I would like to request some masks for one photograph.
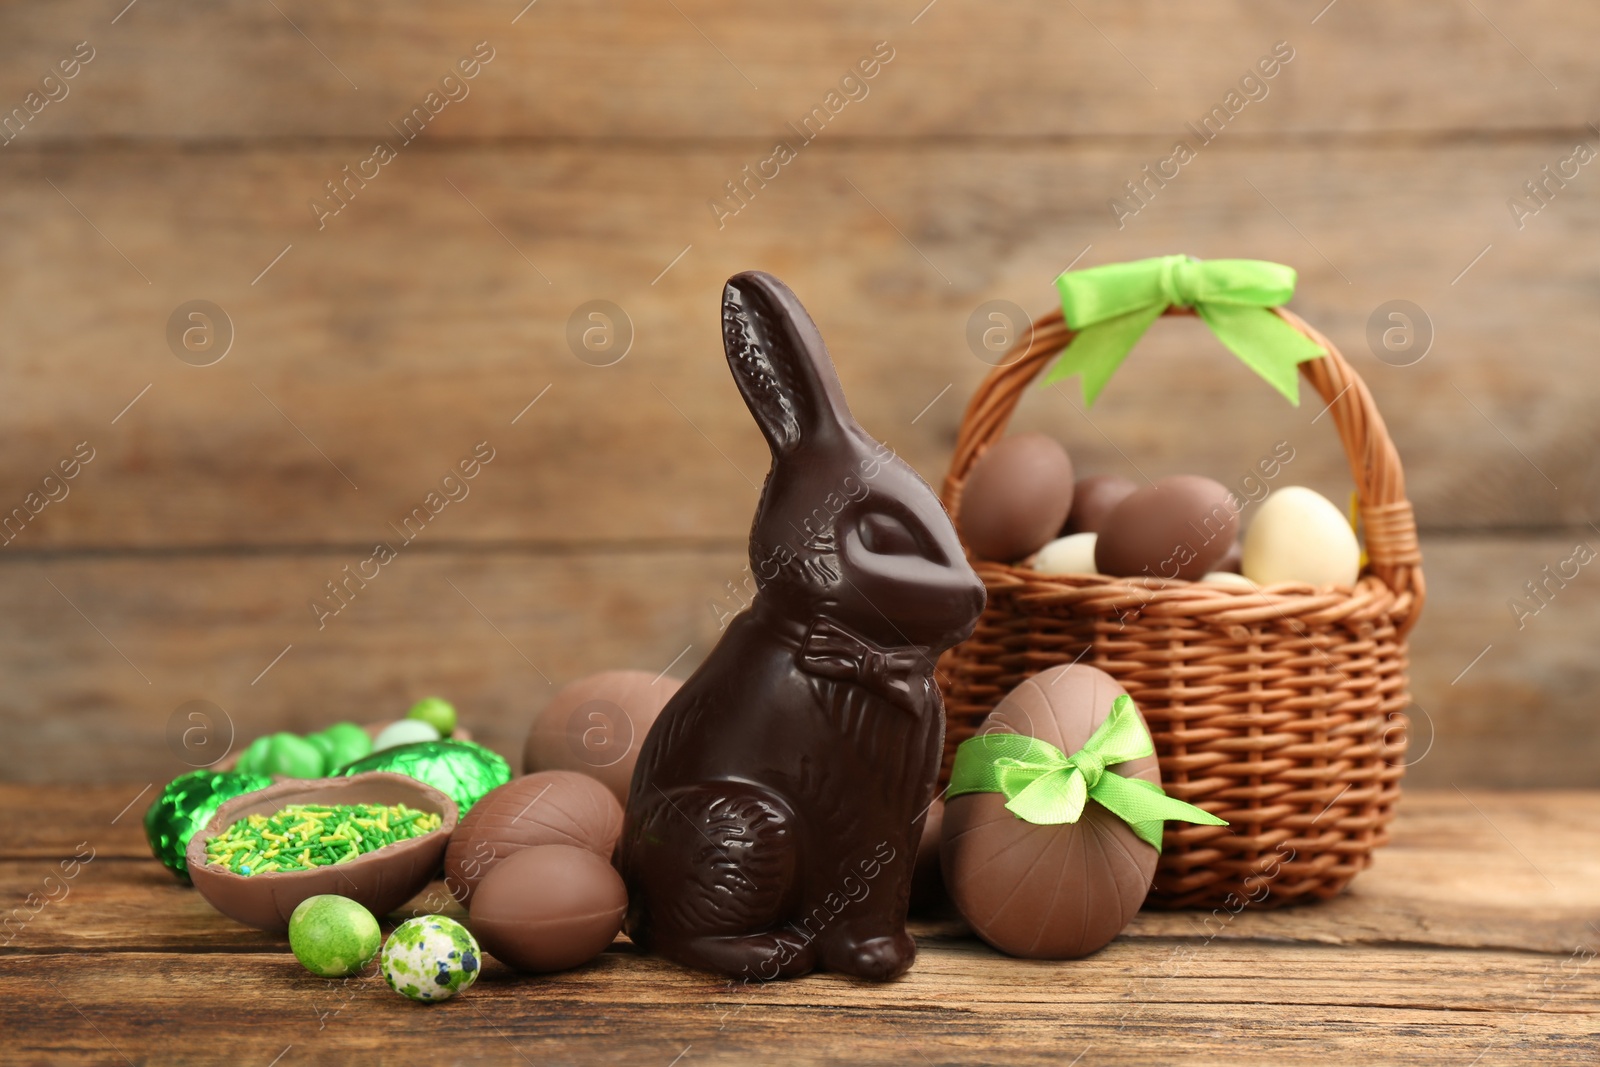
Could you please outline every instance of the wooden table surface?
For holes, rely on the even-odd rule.
[[[1592,730],[1600,588],[1578,545],[1600,551],[1600,466],[1595,429],[1600,166],[1565,162],[1600,143],[1600,6],[1554,0],[1390,4],[1294,0],[1208,2],[864,0],[731,4],[707,0],[211,0],[37,0],[0,8],[0,306],[0,727],[0,781],[148,781],[177,771],[164,731],[203,699],[224,738],[317,730],[338,718],[387,719],[427,694],[448,696],[484,743],[510,755],[558,686],[599,669],[689,672],[708,652],[745,579],[747,535],[768,453],[722,359],[718,295],[730,273],[761,266],[793,285],[826,338],[853,414],[936,486],[943,479],[966,401],[998,356],[994,300],[1035,316],[1059,305],[1058,272],[1171,253],[1278,260],[1300,272],[1293,307],[1339,346],[1371,389],[1402,457],[1421,532],[1429,601],[1411,644],[1412,785],[1600,788],[1600,731]],[[1294,449],[1277,480],[1348,500],[1349,465],[1320,402],[1290,407],[1196,322],[1170,321],[1149,333],[1090,412],[1074,383],[1029,391],[1012,428],[1056,435],[1082,474],[1202,474],[1249,493],[1262,458]],[[414,141],[394,129],[479,42],[496,56]],[[496,457],[415,536],[394,532],[481,441]],[[1288,56],[1219,137],[1192,134],[1276,46]],[[880,43],[889,60],[815,137],[794,132]],[[81,41],[96,55],[18,135],[15,112]],[[175,332],[195,299],[214,304],[233,346],[198,354]],[[1412,304],[1414,351],[1393,353],[1383,343],[1394,300]],[[615,349],[593,353],[592,301],[610,303]],[[1177,180],[1150,179],[1181,139],[1197,153]],[[381,538],[399,551],[378,580],[354,581]],[[376,180],[351,179],[381,140],[399,153]],[[353,197],[329,220],[308,208],[338,180]],[[44,479],[80,446],[95,457],[68,483]],[[779,139],[800,145],[774,181],[758,178]]]
[[[530,1063],[898,1063],[1148,1064],[1169,1062],[1514,1064],[1600,1063],[1600,901],[1600,792],[1411,792],[1404,800],[1393,843],[1343,898],[1277,912],[1142,913],[1116,942],[1088,960],[1057,963],[1009,960],[972,938],[957,921],[916,923],[922,955],[907,978],[882,986],[822,974],[791,982],[740,986],[638,955],[624,939],[586,968],[550,977],[520,977],[489,960],[477,985],[450,1003],[418,1006],[390,992],[373,972],[341,982],[313,978],[296,963],[283,938],[244,928],[221,916],[149,858],[139,821],[154,789],[137,784],[81,787],[0,785],[0,884],[13,907],[0,930],[0,1062],[66,1064]],[[447,896],[438,883],[411,906],[428,911]]]

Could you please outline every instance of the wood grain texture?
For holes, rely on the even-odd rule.
[[[1391,847],[1348,895],[1332,903],[1238,916],[1215,930],[1198,915],[1142,914],[1121,938],[1087,960],[1060,963],[1006,959],[973,939],[956,923],[917,923],[920,959],[907,978],[881,987],[822,974],[786,984],[738,985],[638,955],[624,939],[583,969],[525,979],[488,960],[480,983],[456,1000],[421,1009],[388,992],[372,972],[343,981],[314,980],[295,963],[282,941],[223,919],[152,861],[123,855],[129,831],[106,824],[108,806],[134,785],[92,788],[0,786],[1,848],[21,835],[42,854],[0,862],[0,894],[54,893],[0,948],[0,1012],[8,1060],[23,1063],[233,1063],[296,1058],[347,1062],[669,1062],[904,1063],[910,1049],[926,1062],[1121,1063],[1177,1062],[1312,1063],[1342,1062],[1587,1064],[1593,1061],[1600,987],[1593,961],[1600,937],[1591,927],[1548,942],[1553,917],[1596,915],[1597,855],[1589,847],[1600,793],[1419,793],[1407,800]],[[51,847],[78,851],[79,835],[95,825],[105,846],[58,890],[45,885]],[[1489,833],[1503,833],[1541,860],[1549,889],[1530,880]],[[1475,934],[1512,942],[1517,951],[1476,943]]]
[[[31,818],[31,812],[39,803],[40,785],[0,781],[0,860],[46,860],[38,870],[41,877],[48,872],[51,864],[83,853],[85,844],[99,858],[144,860],[150,856],[142,825],[142,817],[162,784],[115,782],[59,786],[66,794],[47,819]]]
[[[168,721],[187,700],[209,700],[229,716],[236,746],[276,729],[311,731],[342,718],[366,721],[392,716],[425,694],[442,693],[453,699],[476,736],[515,762],[530,724],[560,684],[596,670],[627,667],[685,675],[715,644],[721,613],[738,609],[745,557],[742,545],[560,552],[507,549],[405,549],[320,629],[309,603],[337,578],[367,550],[13,561],[0,567],[0,667],[8,681],[0,700],[0,723],[18,742],[0,749],[0,779],[165,782],[186,766],[165,740]],[[1414,738],[1408,784],[1480,788],[1525,784],[1586,787],[1600,785],[1600,740],[1593,729],[1593,693],[1600,680],[1590,638],[1600,621],[1600,583],[1585,569],[1520,629],[1508,602],[1547,565],[1571,555],[1570,538],[1424,538],[1431,601],[1413,641]]]
[[[722,364],[716,307],[722,281],[736,269],[764,265],[791,281],[824,328],[858,418],[936,482],[942,475],[964,399],[986,368],[965,343],[968,320],[983,301],[1005,298],[1034,313],[1050,306],[1052,276],[1087,247],[1083,265],[1186,249],[1202,256],[1254,255],[1300,266],[1299,311],[1338,341],[1371,385],[1399,447],[1424,529],[1579,526],[1600,509],[1594,422],[1600,379],[1573,371],[1573,355],[1600,344],[1600,323],[1587,306],[1594,265],[1583,249],[1600,231],[1600,185],[1574,185],[1518,233],[1503,201],[1564,143],[1554,138],[1494,147],[1212,148],[1119,232],[1104,204],[1154,148],[1148,140],[1122,147],[814,149],[719,231],[704,203],[745,158],[732,150],[484,149],[400,156],[319,233],[305,203],[351,156],[346,150],[40,152],[0,156],[0,294],[0,385],[21,400],[7,415],[0,502],[19,506],[80,440],[97,458],[3,550],[369,543],[411,510],[482,440],[498,455],[426,539],[587,543],[744,536],[767,454]],[[1314,407],[1288,408],[1193,322],[1155,330],[1088,417],[1069,383],[1025,400],[1016,425],[1060,434],[1086,472],[1205,473],[1235,485],[1281,440],[1296,450],[1286,476],[1342,500],[1350,483],[1330,427]],[[1383,365],[1365,346],[1369,314],[1398,296],[1421,303],[1435,326],[1434,351],[1412,367]],[[235,324],[234,349],[217,365],[197,369],[167,351],[166,320],[183,300],[216,300]],[[636,337],[628,356],[609,368],[582,363],[567,346],[567,319],[589,299],[613,300],[630,315]]]
[[[303,136],[374,136],[418,102],[478,41],[489,41],[497,56],[473,84],[473,95],[443,111],[429,138],[534,136],[579,138],[770,137],[811,110],[878,41],[888,41],[896,58],[836,120],[847,136],[1065,136],[1176,132],[1212,108],[1277,41],[1288,41],[1296,58],[1244,112],[1252,132],[1394,132],[1584,128],[1600,79],[1586,45],[1600,28],[1591,9],[1554,0],[1424,6],[1230,2],[1168,8],[1090,0],[1066,8],[1046,3],[1009,4],[1001,13],[979,4],[832,1],[795,7],[729,7],[700,0],[663,4],[475,2],[443,6],[409,0],[376,10],[354,2],[257,4],[233,0],[196,10],[175,0],[144,0],[111,23],[121,6],[78,1],[17,6],[0,41],[0,100],[17,103],[81,39],[98,49],[65,100],[45,107],[26,136],[52,140],[97,136],[258,139]]]
[[[15,900],[9,911],[0,911],[0,953],[49,953],[67,951],[246,951],[259,948],[282,949],[288,945],[285,935],[262,932],[219,915],[192,886],[183,883],[150,857],[147,846],[137,860],[76,846],[67,856],[93,857],[76,865],[42,861],[0,862],[0,882],[7,900]],[[421,914],[445,914],[465,922],[466,914],[440,879],[390,915],[389,926]]]
[[[140,777],[160,785],[185,768],[183,752],[168,749],[165,730],[179,705],[198,698],[221,708],[215,742],[224,746],[229,722],[236,748],[263,733],[284,729],[306,732],[342,718],[362,722],[394,717],[423,695],[448,694],[477,738],[518,764],[527,729],[559,684],[603,667],[687,671],[707,653],[718,631],[713,601],[731,600],[726,583],[741,580],[742,553],[648,552],[533,556],[515,551],[401,555],[320,630],[309,603],[355,554],[83,562],[14,569],[17,589],[42,612],[29,639],[19,618],[8,646],[18,663],[34,663],[28,684],[44,687],[27,733],[5,764],[1,778],[104,780]],[[10,706],[6,719],[24,716],[23,705]]]
[[[859,419],[938,483],[964,399],[987,368],[966,338],[975,310],[992,299],[1043,312],[1059,269],[1174,252],[1279,259],[1302,271],[1296,308],[1341,345],[1370,383],[1400,448],[1423,530],[1462,540],[1428,542],[1435,607],[1416,636],[1416,696],[1438,740],[1412,774],[1418,782],[1594,784],[1587,572],[1518,630],[1507,602],[1588,537],[1600,508],[1599,385],[1582,363],[1600,339],[1592,304],[1600,210],[1591,166],[1558,186],[1543,175],[1593,138],[1595,13],[1553,0],[1414,6],[1229,1],[1174,11],[1131,5],[820,4],[791,9],[655,3],[274,4],[62,1],[0,8],[0,117],[12,120],[0,143],[0,513],[10,618],[0,723],[39,723],[0,757],[0,777],[168,777],[161,727],[178,702],[203,695],[238,715],[241,732],[305,725],[437,687],[475,706],[503,750],[514,751],[543,684],[522,656],[563,677],[601,666],[694,663],[716,633],[699,613],[743,564],[738,555],[767,456],[721,362],[715,301],[728,274],[760,265],[790,280],[820,321]],[[1162,324],[1088,416],[1070,386],[1031,395],[1015,426],[1058,433],[1085,472],[1209,474],[1234,486],[1281,440],[1296,449],[1285,478],[1342,500],[1350,483],[1325,418],[1285,407],[1193,324]],[[334,626],[362,617],[361,636],[303,632],[313,590],[366,557],[482,441],[496,457],[401,555],[413,579],[385,578]],[[746,177],[880,40],[894,57],[766,184]],[[195,298],[219,303],[235,328],[228,356],[205,368],[175,358],[167,334],[174,309]],[[1415,366],[1386,366],[1367,346],[1378,306],[1403,297],[1426,310],[1434,345]],[[626,310],[634,343],[615,366],[580,361],[567,338],[575,310],[596,299]],[[1295,55],[1210,143],[1189,132],[1279,40]],[[481,40],[495,56],[413,141],[392,129]],[[1119,223],[1110,204],[1184,136],[1198,156]],[[398,152],[320,226],[310,204],[382,139]],[[81,40],[94,53],[44,106],[33,92]],[[515,652],[454,592],[447,576],[517,634]],[[82,441],[95,457],[70,484],[44,480]],[[1507,204],[1537,178],[1550,203],[1518,221]],[[477,571],[483,549],[518,575],[494,603],[502,575]]]
[[[1358,876],[1344,895],[1319,904],[1267,911],[1141,912],[1123,936],[1298,941],[1342,945],[1425,945],[1564,953],[1600,943],[1600,932],[1592,926],[1600,917],[1593,824],[1599,813],[1594,792],[1503,792],[1446,788],[1406,791],[1390,845],[1376,853],[1374,866]]]
[[[1345,894],[1328,902],[1268,911],[1141,911],[1119,937],[1161,943],[1181,940],[1486,949],[1565,955],[1600,942],[1590,924],[1600,917],[1600,857],[1591,846],[1600,810],[1600,792],[1498,792],[1419,789],[1408,793],[1391,842]],[[108,819],[140,786],[132,783],[86,790],[0,785],[0,799],[8,813],[34,808],[52,812],[48,821],[9,816],[0,834],[0,899],[20,904],[1,939],[11,951],[211,950],[282,944],[282,938],[249,930],[214,913],[198,894],[151,860],[139,822],[154,793],[147,793],[116,826]],[[430,910],[462,915],[440,881],[396,913],[400,918]],[[936,942],[969,936],[959,918],[922,921],[919,934]]]
[[[1592,1064],[1598,989],[1593,965],[1562,968],[1562,958],[1513,953],[1428,950],[1117,943],[1086,962],[1042,963],[1005,960],[974,941],[926,945],[909,977],[886,987],[825,976],[745,989],[615,949],[579,971],[525,980],[490,962],[475,987],[455,1000],[422,1009],[389,992],[374,975],[343,983],[310,978],[288,953],[74,953],[50,957],[46,982],[36,957],[0,957],[0,1017],[22,1062],[102,1063],[121,1055],[179,1063],[237,1062],[246,1049],[264,1061],[281,1052],[353,1062],[412,1062],[424,1052],[473,1062],[668,1063],[688,1050],[695,1062],[872,1063],[954,1063],[991,1062],[1059,1064],[1085,1052],[1088,1063],[1209,1062],[1321,1064],[1329,1062],[1480,1063]]]

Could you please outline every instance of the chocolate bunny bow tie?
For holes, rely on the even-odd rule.
[[[856,682],[900,707],[914,711],[912,676],[927,665],[927,658],[916,647],[884,649],[825,617],[818,617],[811,626],[798,654],[797,662],[810,673],[834,679]]]

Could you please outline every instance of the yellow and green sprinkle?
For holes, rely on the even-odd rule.
[[[224,832],[206,841],[207,862],[241,875],[300,871],[347,862],[391,844],[423,835],[441,826],[440,814],[418,811],[401,804],[387,806],[376,804],[332,805],[303,804],[286,806],[272,815],[252,814],[230,825]]]

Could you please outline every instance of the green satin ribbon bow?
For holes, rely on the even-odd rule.
[[[1110,714],[1079,751],[1069,757],[1047,742],[1015,733],[989,733],[969,739],[958,746],[946,798],[977,792],[997,792],[1007,796],[1006,808],[1025,821],[1046,826],[1077,822],[1088,800],[1093,799],[1127,823],[1139,837],[1160,851],[1165,819],[1210,825],[1227,825],[1226,821],[1197,807],[1166,795],[1158,785],[1141,779],[1126,778],[1105,768],[1154,754],[1153,740],[1129,695],[1116,698]]]
[[[1042,384],[1081,374],[1085,406],[1091,405],[1143,332],[1171,305],[1191,307],[1227,348],[1298,407],[1298,364],[1326,352],[1270,310],[1289,301],[1295,289],[1296,271],[1281,264],[1252,260],[1197,260],[1189,256],[1175,255],[1064,272],[1056,279],[1066,323],[1076,334]]]

